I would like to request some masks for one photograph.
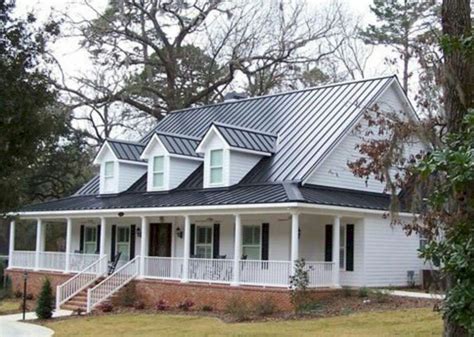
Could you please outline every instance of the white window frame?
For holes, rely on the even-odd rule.
[[[131,234],[131,230],[130,226],[117,226],[116,232],[115,235],[115,250],[117,254],[119,251],[119,245],[125,245],[125,242],[119,242],[119,234],[120,230],[128,230],[128,243],[126,243],[127,249],[127,255],[128,259],[125,259],[124,255],[122,254],[120,259],[123,260],[129,260],[130,254]]]
[[[105,192],[109,192],[113,191],[113,183],[115,175],[115,162],[113,161],[108,161],[104,162],[104,190]],[[107,166],[110,164],[112,166],[111,175],[107,175]],[[111,183],[109,184],[107,183],[111,181]]]
[[[81,247],[84,254],[95,254],[97,250],[97,226],[95,226],[89,225],[91,226],[84,226],[84,238],[83,247]],[[93,230],[94,234],[94,241],[87,241],[87,231],[89,230]],[[86,245],[91,244],[93,243],[94,244],[94,248],[92,253],[86,251]]]
[[[165,186],[165,156],[163,155],[156,155],[158,156],[153,156],[152,161],[152,177],[151,181],[152,185],[152,188],[157,189],[163,189]],[[157,158],[161,158],[162,160],[162,169],[161,171],[156,169],[155,164],[155,159]],[[161,174],[163,178],[162,181],[162,185],[155,185],[155,174]]]
[[[224,182],[224,150],[222,149],[211,149],[209,153],[209,185],[222,185]],[[215,152],[220,152],[221,154],[221,164],[219,165],[214,165],[213,167],[212,160],[213,153],[217,153]],[[220,169],[221,174],[220,179],[220,181],[216,182],[212,182],[212,171],[216,169]]]
[[[244,255],[244,248],[259,248],[259,256],[257,260],[257,261],[262,260],[262,255],[261,257],[262,251],[262,225],[260,224],[245,224],[243,225],[242,226],[242,238],[241,247],[242,255]],[[245,227],[258,227],[259,229],[259,241],[260,241],[258,245],[254,244],[244,244],[244,236],[243,232]],[[247,257],[248,260],[253,260]]]
[[[198,258],[203,258],[212,259],[214,255],[213,248],[214,243],[213,226],[211,225],[196,225],[195,230],[194,251],[196,256],[198,256],[198,247],[206,247],[210,246],[210,257],[200,257]],[[206,228],[210,230],[211,232],[211,241],[212,242],[203,244],[198,243],[198,233],[200,228]]]
[[[347,230],[346,232],[347,226],[345,225],[341,225],[340,228],[340,238],[339,257],[340,259],[339,268],[342,272],[346,270],[346,265],[347,239]]]

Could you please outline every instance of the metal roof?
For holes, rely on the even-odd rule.
[[[335,84],[278,94],[224,102],[206,106],[191,108],[172,112],[159,122],[154,131],[141,140],[146,143],[155,132],[166,132],[202,138],[213,123],[221,123],[278,135],[278,151],[266,161],[261,161],[257,171],[252,177],[252,183],[287,181],[300,181],[306,177],[334,147],[337,143],[358,121],[367,107],[371,105],[388,86],[397,79],[393,76],[383,77]]]
[[[201,155],[196,153],[195,151],[199,142],[199,138],[182,135],[175,134],[163,132],[155,132],[169,153],[186,156],[193,157],[202,157]]]
[[[227,143],[232,147],[268,153],[274,153],[276,149],[277,135],[257,130],[226,124],[215,122],[212,123],[218,131],[224,138]]]
[[[77,195],[90,195],[97,194],[99,193],[100,179],[100,175],[96,175],[83,186],[74,194]]]
[[[145,147],[144,144],[141,143],[118,140],[107,139],[107,142],[118,159],[122,160],[137,161],[141,162],[143,161],[140,156]]]

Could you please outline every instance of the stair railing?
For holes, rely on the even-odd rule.
[[[65,303],[70,299],[88,287],[94,282],[102,276],[106,275],[107,271],[107,255],[101,257],[91,264],[85,268],[80,272],[62,284],[57,286],[56,291],[56,310],[59,310],[61,305]]]
[[[140,264],[139,263],[141,257],[137,256],[128,262],[113,273],[96,286],[88,290],[87,297],[87,313],[91,312],[93,308],[105,300],[118,291],[132,280],[139,275]]]

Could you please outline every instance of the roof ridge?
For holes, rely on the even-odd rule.
[[[120,140],[121,139],[106,138],[105,141],[120,143],[128,144],[133,145],[141,146],[143,147],[145,146],[142,142],[138,141]]]
[[[304,184],[300,187],[305,188],[305,187],[309,188],[313,188],[324,189],[328,190],[345,192],[353,194],[359,194],[361,193],[366,195],[379,196],[391,196],[390,194],[382,192],[376,192],[370,191],[358,190],[346,188],[337,187],[329,186],[314,184]]]
[[[174,137],[179,138],[184,138],[186,139],[195,140],[199,141],[200,139],[199,137],[195,137],[187,135],[180,134],[167,132],[161,131],[157,130],[159,131],[155,131],[155,134]]]
[[[213,121],[211,124],[218,126],[222,126],[223,127],[236,129],[238,130],[251,132],[266,135],[277,138],[279,136],[276,134],[272,133],[255,129],[244,127],[236,125],[218,122],[217,121]]]

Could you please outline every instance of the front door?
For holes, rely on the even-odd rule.
[[[171,223],[151,223],[150,226],[149,256],[171,257],[171,243],[172,227]]]

